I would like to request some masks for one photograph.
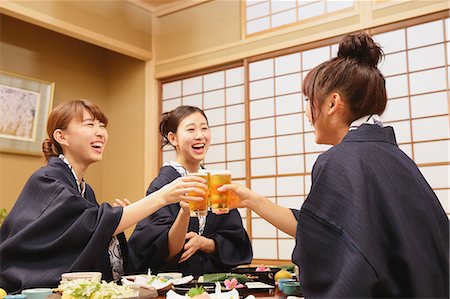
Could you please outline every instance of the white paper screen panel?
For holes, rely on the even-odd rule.
[[[227,162],[226,167],[227,169],[231,171],[232,175],[232,177],[241,178],[245,178],[246,174],[246,168],[245,161],[237,161],[233,162]]]
[[[260,158],[256,159],[252,159],[251,162],[251,175],[254,176],[258,176],[275,175],[276,173],[276,159],[274,158]]]
[[[449,116],[442,116],[440,117],[435,117],[420,119],[416,119],[412,121],[413,137],[413,141],[422,141],[438,139],[449,139]]]
[[[238,160],[245,160],[245,143],[243,142],[236,142],[232,143],[227,143],[227,158],[229,161]]]
[[[275,120],[272,118],[267,118],[265,119],[251,120],[250,123],[250,137],[253,138],[258,138],[263,137],[274,136],[275,130]]]
[[[282,0],[253,1],[249,0],[245,2],[245,15],[246,33],[247,35],[264,31],[272,28],[276,28],[290,24],[296,24],[301,21],[307,20],[316,17],[325,15],[328,13],[333,13],[354,7],[354,0],[319,0],[315,1],[307,0]]]
[[[415,71],[428,69],[437,67],[441,67],[445,65],[445,49],[444,44],[435,45],[416,49],[408,51],[408,57],[409,71]]]
[[[181,105],[181,98],[177,98],[175,99],[167,100],[162,103],[162,112],[168,112],[172,110]]]
[[[242,85],[244,82],[244,68],[242,67],[235,67],[237,68],[227,69],[225,72],[226,86],[229,87],[238,85]]]
[[[276,114],[279,115],[302,112],[303,110],[302,100],[303,100],[301,95],[300,93],[296,93],[296,94],[281,96],[277,96],[276,99]]]
[[[250,6],[246,8],[247,19],[249,20],[257,18],[264,16],[269,15],[270,11],[270,3],[269,1],[265,1],[267,2],[258,3],[255,5]]]
[[[195,94],[191,95],[185,96],[182,98],[183,105],[192,106],[199,107],[197,108],[202,108],[203,106],[203,94]]]
[[[271,11],[272,13],[276,13],[282,11],[289,10],[293,8],[296,8],[296,1],[271,1]]]
[[[223,107],[225,104],[225,92],[224,88],[219,90],[211,91],[210,92],[206,92],[203,94],[204,104],[204,109],[208,109],[212,108]]]
[[[203,77],[204,83],[203,91],[207,91],[221,89],[222,91],[225,85],[225,75],[224,71],[220,71],[218,72],[208,74]]]
[[[226,89],[226,104],[229,105],[243,103],[244,101],[244,87],[242,86],[233,86],[235,87],[230,87]]]
[[[408,98],[396,98],[398,99],[394,99],[388,100],[385,111],[384,112],[381,116],[382,121],[387,122],[395,120],[399,120],[408,119],[410,118],[409,107],[409,103]]]
[[[410,74],[410,85],[411,95],[423,93],[428,92],[445,90],[447,85],[446,80],[446,72],[445,68],[439,68],[435,69],[413,73]]]
[[[291,156],[286,156],[278,157],[277,160],[277,166],[278,174],[290,174],[302,172],[304,171],[304,155],[289,155]]]
[[[278,177],[277,180],[277,195],[281,196],[285,196],[302,195],[305,193],[303,181],[303,176],[288,176],[284,177]]]
[[[278,135],[281,135],[297,133],[303,132],[303,114],[292,114],[294,115],[280,116],[276,117],[276,131]]]
[[[390,76],[402,74],[407,72],[407,64],[406,53],[404,52],[398,52],[400,53],[387,54],[380,64],[379,63],[379,68],[383,75],[386,76]]]
[[[174,82],[163,84],[162,91],[162,99],[164,100],[179,97],[181,96],[181,81],[176,81]]]
[[[279,13],[273,14],[272,17],[272,27],[277,27],[295,22],[297,17],[295,8],[294,10],[289,10]]]
[[[227,139],[228,142],[241,141],[245,139],[245,130],[243,122],[238,124],[227,125],[226,127]]]
[[[273,116],[274,114],[274,102],[273,98],[267,98],[269,99],[255,100],[250,102],[250,119],[262,118],[264,117]]]
[[[275,156],[275,138],[271,137],[272,138],[267,138],[257,139],[251,140],[251,157],[254,158],[262,157]]]
[[[278,242],[279,254],[278,259],[290,260],[292,256],[292,253],[294,249],[295,245],[295,240],[292,238],[288,238],[290,239],[282,239],[278,240]]]
[[[450,142],[448,139],[443,141],[438,141],[419,143],[414,143],[414,152],[415,162],[420,164],[421,163],[436,163],[450,160]]]
[[[277,243],[276,239],[253,239],[252,241],[253,253],[253,258],[256,259],[277,259]]]
[[[276,229],[266,221],[267,220],[256,218],[258,219],[252,219],[252,236],[255,238],[275,238],[276,236]]]
[[[220,126],[216,127],[212,127],[210,128],[211,138],[211,144],[224,143],[225,143],[226,139],[225,138],[225,126]]]
[[[295,54],[286,55],[275,58],[275,75],[278,75],[277,76],[291,73],[300,72],[301,68],[300,53],[293,53]]]
[[[296,154],[304,152],[303,147],[303,134],[297,134],[293,135],[283,136],[278,136],[277,139],[277,154],[280,155]]]
[[[444,92],[440,92],[422,95],[416,96],[411,97],[411,110],[413,118],[422,117],[432,116],[444,114],[449,114],[448,98],[448,94],[445,90]]]
[[[227,123],[231,123],[244,122],[245,120],[245,115],[244,106],[243,104],[239,104],[239,105],[228,106],[226,109],[226,119]]]
[[[202,78],[200,75],[199,77],[195,77],[183,80],[182,83],[183,96],[184,95],[188,95],[196,93],[201,93],[202,91]]]
[[[439,20],[440,21],[435,21],[422,24],[410,27],[406,29],[407,33],[407,40],[408,48],[414,48],[422,46],[426,46],[431,44],[443,42],[444,40],[444,27],[443,21]]]
[[[400,30],[396,30],[376,35],[373,36],[374,40],[381,45],[383,50],[386,55],[392,53],[400,51],[404,51],[406,48],[406,44],[405,29],[398,29]]]
[[[450,166],[448,165],[444,165],[442,166],[436,166],[420,167],[420,170],[423,174],[432,188],[450,188]]]
[[[325,6],[323,2],[315,2],[317,3],[313,3],[299,7],[298,10],[299,19],[302,20],[308,19],[314,17],[325,14]]]
[[[259,81],[255,81],[250,83],[250,100],[272,97],[274,96],[274,81],[271,77],[270,79],[264,79]]]
[[[275,178],[264,178],[260,179],[252,179],[251,181],[251,185],[252,189],[257,190],[258,190],[258,193],[266,197],[270,197],[275,196]]]

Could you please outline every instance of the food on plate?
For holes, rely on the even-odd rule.
[[[122,284],[125,285],[133,285],[145,288],[160,290],[164,290],[169,288],[173,281],[172,279],[168,279],[164,277],[160,277],[153,275],[138,275],[134,276],[126,276],[121,279]]]
[[[196,286],[190,289],[189,290],[186,294],[188,297],[192,298],[198,296],[199,296],[205,293],[207,294],[203,286],[197,286],[196,284]]]
[[[57,291],[62,293],[61,299],[79,299],[83,298],[98,299],[121,298],[136,298],[139,296],[138,291],[128,286],[120,286],[113,282],[108,283],[105,281],[100,282],[84,279],[78,279],[80,280],[65,281],[61,281],[58,287]]]
[[[263,265],[256,267],[255,272],[266,272],[271,270],[270,267],[267,267]]]
[[[0,288],[0,298],[2,298],[7,295],[6,291],[2,288]]]
[[[274,277],[275,282],[276,282],[280,279],[285,278],[292,278],[292,277],[291,273],[285,270],[281,270],[277,272]]]

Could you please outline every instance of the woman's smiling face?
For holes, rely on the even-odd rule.
[[[176,147],[178,155],[185,161],[200,163],[204,158],[210,146],[210,130],[206,119],[200,112],[195,112],[182,119],[178,126],[177,131],[173,136],[171,143]]]

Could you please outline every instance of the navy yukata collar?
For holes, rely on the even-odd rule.
[[[342,142],[381,142],[390,143],[397,146],[397,144],[393,128],[389,126],[383,127],[378,126],[380,125],[368,124],[363,124],[356,129],[349,131],[345,137],[343,138]]]
[[[75,189],[79,194],[78,186],[69,166],[63,161],[60,158],[56,157],[50,157],[48,161],[48,166],[52,168],[52,174],[54,174],[54,178],[65,182]]]

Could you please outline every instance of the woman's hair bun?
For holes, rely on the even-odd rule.
[[[381,48],[368,34],[364,33],[358,33],[360,34],[347,35],[342,38],[339,44],[339,48],[338,55],[339,58],[348,58],[356,60],[360,63],[370,65],[368,66],[376,67],[383,56],[383,52]]]

